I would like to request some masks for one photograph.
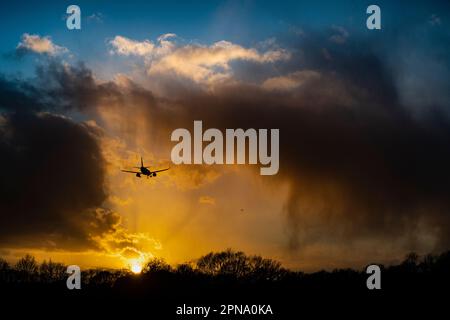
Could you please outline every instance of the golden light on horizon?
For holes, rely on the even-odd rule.
[[[135,260],[132,260],[130,263],[130,270],[135,274],[140,274],[142,271],[142,265],[139,261]]]

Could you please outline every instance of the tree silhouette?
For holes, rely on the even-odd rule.
[[[134,275],[127,269],[90,269],[82,271],[82,282],[83,294],[94,297],[106,295],[117,295],[124,298],[140,296],[180,298],[180,301],[186,301],[185,297],[208,297],[213,296],[226,297],[238,294],[265,297],[272,294],[276,298],[286,292],[296,292],[307,295],[311,292],[320,292],[337,290],[351,292],[367,292],[366,283],[367,276],[365,268],[359,271],[351,269],[338,269],[331,271],[322,271],[306,274],[299,271],[291,271],[283,268],[279,262],[254,255],[249,256],[242,252],[229,249],[221,252],[211,252],[196,260],[173,267],[160,258],[152,258],[144,266],[142,275]],[[408,254],[401,264],[382,267],[383,289],[388,291],[393,290],[406,292],[433,291],[437,288],[446,289],[450,284],[450,251],[437,255],[427,255],[420,257],[415,253]],[[11,288],[22,294],[28,288],[37,288],[41,294],[52,292],[59,293],[62,287],[67,292],[65,284],[67,277],[65,264],[45,260],[39,265],[33,256],[27,254],[12,266],[5,260],[0,257],[0,293],[7,293]]]
[[[419,255],[416,253],[414,252],[410,252],[412,253],[407,254],[404,261],[403,260],[403,264],[413,266],[417,265],[417,263],[419,259]]]
[[[1,258],[0,259],[0,271],[2,271],[9,270],[10,268],[9,264],[8,263],[5,259]]]
[[[39,273],[41,281],[48,282],[52,282],[59,281],[65,279],[67,275],[66,273],[66,269],[67,269],[65,265],[61,263],[56,263],[49,260],[48,263],[45,259],[40,266],[39,269]]]
[[[197,264],[199,271],[208,274],[215,276],[220,275],[232,275],[237,277],[241,277],[249,273],[249,268],[247,258],[243,252],[234,252],[230,249],[222,252],[216,253],[210,253],[198,259]]]
[[[31,274],[36,274],[38,271],[39,266],[34,257],[28,254],[27,253],[24,257],[18,260],[15,266],[15,269],[20,272]]]
[[[188,263],[184,263],[178,265],[175,270],[176,273],[182,275],[191,275],[195,273],[195,271],[194,266]]]
[[[142,270],[143,273],[148,273],[165,272],[169,272],[172,270],[170,265],[166,263],[164,259],[158,258],[153,258],[148,261],[147,261]]]
[[[197,267],[200,272],[215,276],[231,276],[239,278],[249,277],[258,280],[276,280],[282,277],[286,272],[286,270],[282,268],[279,262],[269,259],[265,259],[259,256],[247,256],[241,251],[236,252],[229,249],[225,251],[217,253],[210,253],[198,259],[197,263]]]
[[[34,257],[28,254],[23,257],[23,258],[19,259],[15,265],[15,270],[18,272],[17,277],[19,282],[35,282],[38,278],[38,270],[39,266]]]

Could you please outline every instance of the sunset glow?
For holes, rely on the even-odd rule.
[[[134,260],[130,262],[130,270],[135,274],[140,274],[142,271],[142,264],[138,261]]]

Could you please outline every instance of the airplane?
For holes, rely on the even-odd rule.
[[[141,166],[139,167],[132,167],[138,169],[141,171],[134,171],[124,170],[120,170],[123,172],[136,174],[136,177],[140,178],[142,174],[143,175],[148,177],[146,178],[152,177],[156,177],[157,173],[160,172],[165,171],[171,169],[169,168],[168,168],[152,171],[148,169],[150,167],[148,166],[144,166],[143,160],[141,156]]]

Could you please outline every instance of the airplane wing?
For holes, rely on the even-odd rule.
[[[120,171],[130,173],[136,173],[134,174],[138,173],[142,173],[137,171],[122,170]]]
[[[158,170],[156,170],[150,172],[155,173],[169,170],[171,168],[167,168]]]

